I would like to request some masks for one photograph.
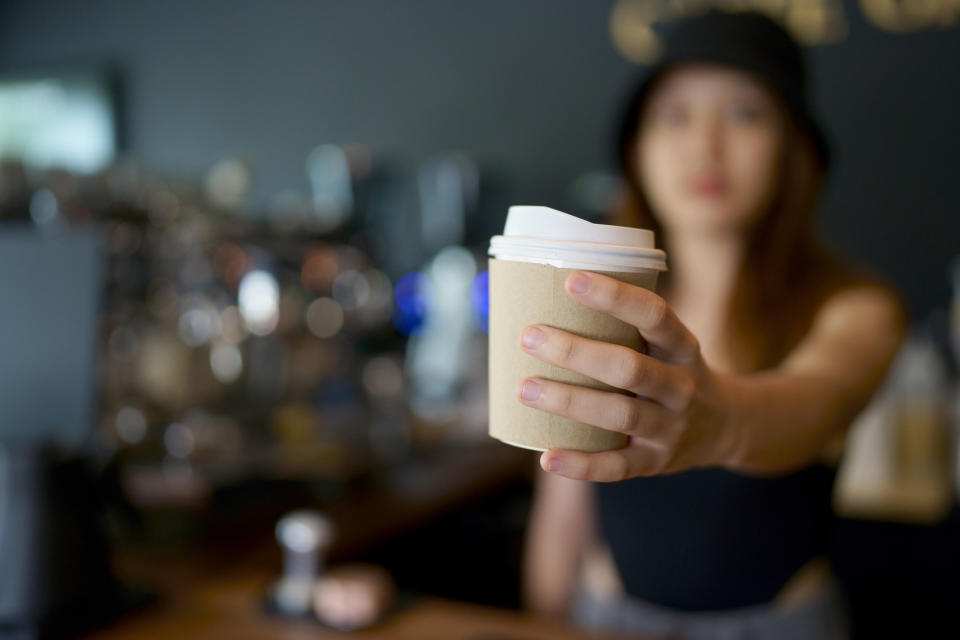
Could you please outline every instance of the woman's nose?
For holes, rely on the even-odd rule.
[[[710,118],[703,118],[691,129],[692,145],[697,160],[713,162],[721,160],[723,154],[724,140],[723,124],[718,119]]]

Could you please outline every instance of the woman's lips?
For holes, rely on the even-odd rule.
[[[706,177],[695,179],[692,183],[691,188],[691,192],[698,196],[709,197],[715,197],[722,196],[726,191],[726,184],[724,180],[714,177]]]

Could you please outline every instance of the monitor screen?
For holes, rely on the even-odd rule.
[[[108,73],[85,71],[22,75],[0,75],[0,159],[15,159],[40,169],[59,168],[82,173],[93,173],[103,168],[114,159],[117,149],[116,83]]]

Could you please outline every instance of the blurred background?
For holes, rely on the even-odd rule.
[[[315,562],[366,561],[388,568],[401,591],[517,609],[521,550],[537,456],[492,443],[486,435],[486,247],[512,204],[544,204],[599,222],[618,188],[612,145],[618,107],[644,66],[656,57],[656,25],[707,6],[767,9],[807,45],[816,107],[833,141],[835,163],[820,211],[819,226],[830,244],[887,276],[910,304],[911,334],[875,403],[858,419],[837,488],[836,563],[852,597],[860,635],[910,617],[942,615],[960,594],[957,444],[960,337],[960,72],[960,4],[955,0],[602,1],[448,2],[155,2],[6,0],[0,4],[0,465],[5,470],[0,513],[0,615],[15,622],[77,609],[84,597],[105,600],[103,619],[243,561],[257,577],[252,594],[289,574],[295,547],[275,538],[278,519],[295,510],[330,520],[337,534]]]

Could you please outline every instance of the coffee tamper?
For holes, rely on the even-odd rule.
[[[276,525],[276,536],[283,552],[283,574],[273,586],[272,595],[275,606],[283,613],[291,615],[303,615],[312,612],[312,596],[315,583],[323,571],[327,550],[333,538],[334,528],[330,519],[321,513],[311,510],[296,510],[282,517]]]

